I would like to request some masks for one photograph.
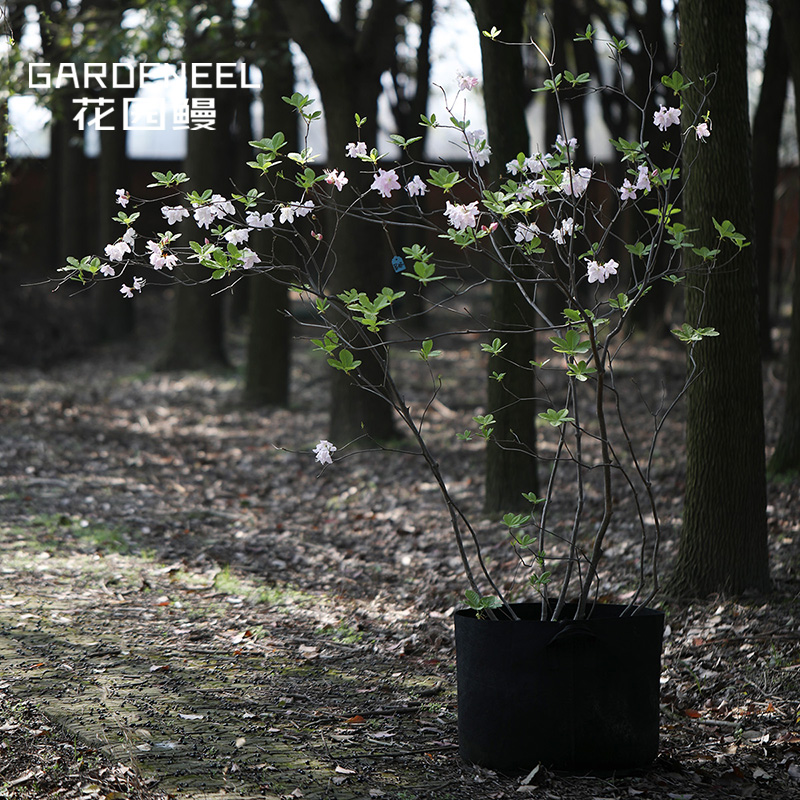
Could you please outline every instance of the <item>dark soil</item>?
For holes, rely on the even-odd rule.
[[[563,775],[541,768],[534,776],[505,776],[458,760],[452,618],[465,589],[440,498],[418,458],[386,452],[347,456],[321,471],[310,450],[326,432],[325,364],[298,342],[291,410],[254,411],[241,408],[238,375],[151,373],[152,354],[118,346],[44,371],[19,368],[4,371],[0,391],[0,536],[5,554],[0,570],[0,627],[4,670],[0,680],[0,797],[221,797],[473,800],[527,796],[550,798],[795,798],[800,790],[800,481],[783,481],[770,486],[770,541],[774,591],[769,597],[709,598],[683,604],[662,597],[668,623],[663,655],[661,753],[651,769],[623,777]],[[483,366],[471,350],[448,353],[443,390],[427,417],[455,498],[474,514],[490,558],[503,565],[510,553],[497,523],[481,517],[482,447],[454,439],[481,409]],[[666,524],[664,573],[674,557],[682,494],[680,409],[664,434],[658,474]],[[640,342],[630,370],[640,385],[681,376],[682,351]],[[638,550],[621,529],[601,580],[603,598],[625,599]],[[410,358],[404,363],[411,402],[424,403],[423,380]],[[779,383],[766,376],[769,425],[779,418]],[[632,427],[646,430],[651,423],[645,413]],[[651,364],[649,374],[632,365]]]

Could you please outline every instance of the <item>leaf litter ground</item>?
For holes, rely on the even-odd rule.
[[[462,763],[457,754],[452,614],[465,588],[436,488],[414,457],[389,453],[352,456],[321,472],[309,451],[326,430],[324,363],[300,344],[293,369],[294,408],[267,412],[242,409],[236,375],[152,374],[143,355],[118,346],[44,371],[6,369],[0,391],[0,461],[3,561],[0,571],[0,733],[0,797],[165,798],[385,798],[389,800],[487,800],[497,798],[790,798],[800,792],[800,610],[800,482],[781,482],[770,486],[770,541],[775,594],[735,600],[719,597],[681,604],[663,599],[669,619],[663,659],[661,752],[652,769],[628,776],[575,776],[540,769],[511,777]],[[480,517],[482,459],[480,445],[454,440],[481,410],[483,366],[471,350],[446,351],[445,382],[426,416],[454,494],[476,517],[490,560],[502,566],[511,556],[497,523]],[[658,457],[658,482],[665,499],[664,564],[674,558],[682,489],[680,409],[666,430]],[[600,588],[608,600],[628,597],[639,558],[635,536],[618,530]],[[633,364],[652,364],[651,374],[629,368],[638,386],[681,378],[682,353],[641,342]],[[397,356],[413,403],[423,408],[425,377],[411,357]],[[767,379],[768,419],[777,420],[778,385]],[[645,412],[631,428],[645,431],[652,423]]]

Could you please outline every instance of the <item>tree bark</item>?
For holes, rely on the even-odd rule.
[[[753,122],[753,151],[759,155],[753,164],[753,183],[755,218],[755,241],[759,288],[760,330],[761,352],[764,357],[769,358],[775,355],[771,337],[772,327],[770,316],[770,289],[773,223],[781,126],[785,104],[789,71],[788,55],[780,18],[777,11],[773,10],[765,56],[760,96]]]
[[[797,246],[795,250],[795,265],[792,295],[792,315],[788,349],[785,404],[781,430],[769,467],[772,474],[800,472],[800,280],[798,273],[800,262],[800,231],[798,231]],[[778,0],[777,7],[787,42],[796,42],[800,32],[800,10],[794,0]],[[798,139],[800,139],[800,103],[798,99],[800,83],[800,54],[796,47],[789,47],[789,54],[791,74],[795,89],[795,120]]]
[[[250,279],[249,326],[244,401],[249,405],[287,405],[289,401],[291,356],[290,323],[288,315],[288,294],[286,286],[275,280],[278,275],[260,275]],[[263,77],[262,101],[264,110],[264,136],[270,137],[280,130],[286,136],[288,151],[299,151],[296,112],[282,100],[282,96],[291,96],[294,90],[294,73],[286,23],[273,0],[259,0],[259,63]],[[291,249],[283,240],[276,240],[269,231],[254,231],[253,237],[257,252],[271,244],[277,260],[292,258]],[[267,181],[261,181],[260,190],[269,193],[272,187]]]
[[[484,509],[488,512],[528,510],[529,504],[522,496],[523,492],[537,492],[534,380],[530,362],[535,359],[535,314],[517,287],[507,279],[502,269],[498,266],[493,274],[491,316],[492,338],[496,336],[507,344],[501,358],[489,357],[489,372],[505,373],[502,382],[489,377],[487,410],[494,415],[496,422],[491,440],[487,442]],[[520,47],[501,45],[481,35],[484,93],[489,141],[492,151],[489,174],[493,180],[499,179],[506,163],[529,150],[529,136],[525,117],[526,95]],[[506,40],[517,42],[524,41],[522,19],[524,3],[496,3],[489,0],[469,0],[480,32],[495,26],[501,29]]]
[[[395,32],[396,0],[375,0],[359,28],[353,8],[343,3],[341,20],[337,23],[331,19],[320,0],[301,4],[293,0],[278,0],[292,37],[306,54],[321,94],[324,108],[328,150],[327,167],[347,170],[353,188],[365,193],[370,185],[366,175],[362,175],[362,162],[344,163],[346,145],[360,136],[369,150],[375,143],[377,128],[377,101],[381,91],[380,76],[391,64]],[[353,287],[372,295],[379,291],[387,275],[389,259],[383,255],[386,245],[383,232],[378,225],[363,223],[348,214],[340,220],[334,244],[335,261],[329,273],[328,290],[333,294]],[[347,374],[335,370],[331,380],[329,438],[341,448],[348,443],[365,442],[364,435],[377,440],[389,440],[395,433],[391,406],[375,394],[365,391]],[[383,381],[383,368],[367,349],[357,353],[363,363],[360,369],[365,383],[380,386]],[[358,132],[353,118],[356,113],[368,119]]]
[[[738,593],[769,588],[762,381],[759,351],[757,291],[753,246],[738,251],[729,243],[723,243],[722,262],[708,272],[689,256],[686,296],[687,321],[694,327],[713,326],[720,336],[701,341],[693,351],[698,373],[687,394],[686,481],[683,528],[672,590],[681,596],[703,596],[716,592]],[[711,246],[718,239],[711,219],[729,220],[750,240],[753,228],[750,138],[747,95],[745,0],[681,0],[682,73],[698,87],[703,77],[716,73],[710,101],[714,131],[708,143],[698,143],[691,128],[684,131],[688,142],[684,170],[689,173],[683,201],[686,227],[697,230],[693,241]],[[687,94],[688,105],[698,105],[698,91]],[[684,126],[692,124],[690,109],[684,106]]]

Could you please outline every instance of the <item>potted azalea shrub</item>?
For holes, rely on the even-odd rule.
[[[529,768],[541,763],[560,768],[601,770],[642,767],[654,759],[658,750],[660,661],[664,614],[650,606],[658,590],[657,560],[661,528],[653,472],[655,446],[666,416],[682,392],[652,406],[652,432],[644,443],[625,423],[630,391],[617,377],[635,309],[657,282],[681,283],[683,250],[691,247],[711,270],[728,247],[746,245],[730,221],[716,222],[717,242],[695,242],[680,220],[681,162],[682,148],[648,151],[647,140],[683,121],[683,136],[710,137],[708,109],[690,107],[683,96],[685,80],[677,71],[654,86],[647,106],[639,107],[641,134],[638,141],[612,140],[610,150],[625,166],[621,185],[612,184],[602,163],[577,157],[579,144],[565,130],[548,151],[518,154],[500,185],[487,186],[479,168],[492,154],[486,136],[455,111],[474,83],[463,79],[445,124],[424,116],[420,124],[448,128],[464,151],[467,169],[408,161],[399,168],[358,139],[359,116],[346,154],[355,169],[372,174],[372,186],[362,195],[351,186],[345,169],[317,169],[309,151],[288,154],[282,132],[252,143],[258,154],[250,166],[273,182],[288,181],[290,201],[266,204],[256,188],[226,197],[211,190],[180,195],[184,175],[154,173],[156,185],[176,190],[162,212],[169,227],[190,216],[198,222],[198,237],[183,244],[171,230],[151,238],[140,235],[128,193],[120,189],[122,234],[101,257],[70,258],[65,272],[78,281],[122,280],[120,292],[134,297],[146,287],[145,268],[163,275],[191,259],[209,268],[209,281],[252,272],[291,274],[292,285],[314,306],[312,342],[332,367],[390,403],[416,444],[416,450],[439,488],[466,580],[466,608],[455,613],[460,753],[467,761],[501,769]],[[498,279],[518,288],[518,302],[531,308],[532,328],[550,350],[541,361],[518,365],[505,360],[502,334],[488,331],[480,346],[489,356],[493,380],[502,381],[509,370],[529,370],[536,381],[540,435],[548,444],[529,454],[541,463],[542,490],[524,495],[529,511],[506,513],[497,526],[517,560],[512,572],[490,569],[472,519],[450,491],[425,426],[426,409],[413,413],[393,368],[392,350],[411,348],[430,369],[431,400],[439,392],[437,335],[418,337],[406,318],[446,307],[453,323],[442,334],[475,338],[477,319],[462,310],[471,297]],[[396,280],[406,285],[369,294],[355,286],[335,294],[327,291],[325,261],[336,251],[335,222],[342,215],[355,215],[385,230]],[[599,589],[603,555],[619,531],[636,525],[639,546],[637,584],[625,603],[600,602]],[[250,230],[264,227],[293,240],[298,262],[276,264],[247,245]],[[717,332],[689,320],[672,333],[691,350]],[[472,429],[457,433],[460,440],[492,439],[494,419],[490,413],[474,417]],[[313,452],[323,466],[332,464],[345,445],[320,439]],[[309,126],[318,116],[307,96],[286,98]],[[558,298],[559,315],[554,319],[539,305],[543,286]],[[589,76],[552,75],[548,85],[555,93],[562,80],[589,87]],[[329,209],[330,226],[311,223],[309,212]],[[379,361],[379,383],[362,366],[367,357]],[[418,239],[395,249],[400,232],[413,231]],[[414,309],[404,313],[401,298],[418,293]],[[412,142],[393,135],[392,143],[404,149]]]

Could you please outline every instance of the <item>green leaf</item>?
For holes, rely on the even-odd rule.
[[[671,331],[682,343],[690,343],[699,341],[704,338],[709,337],[715,337],[720,334],[712,327],[694,328],[685,322],[679,329],[675,329]]]
[[[490,344],[483,343],[480,345],[482,352],[488,352],[494,356],[499,355],[506,346],[499,338],[495,338]]]
[[[581,332],[574,329],[570,329],[565,332],[565,337],[551,337],[550,340],[554,346],[553,348],[554,352],[572,356],[588,352],[591,348],[591,344],[589,340],[581,341]]]
[[[522,514],[506,513],[503,517],[503,523],[511,529],[519,528],[530,522],[531,518],[531,514]]]
[[[537,415],[553,427],[559,427],[568,422],[574,422],[574,418],[569,416],[569,410],[565,408],[561,410],[549,409],[545,412],[541,412]]]

